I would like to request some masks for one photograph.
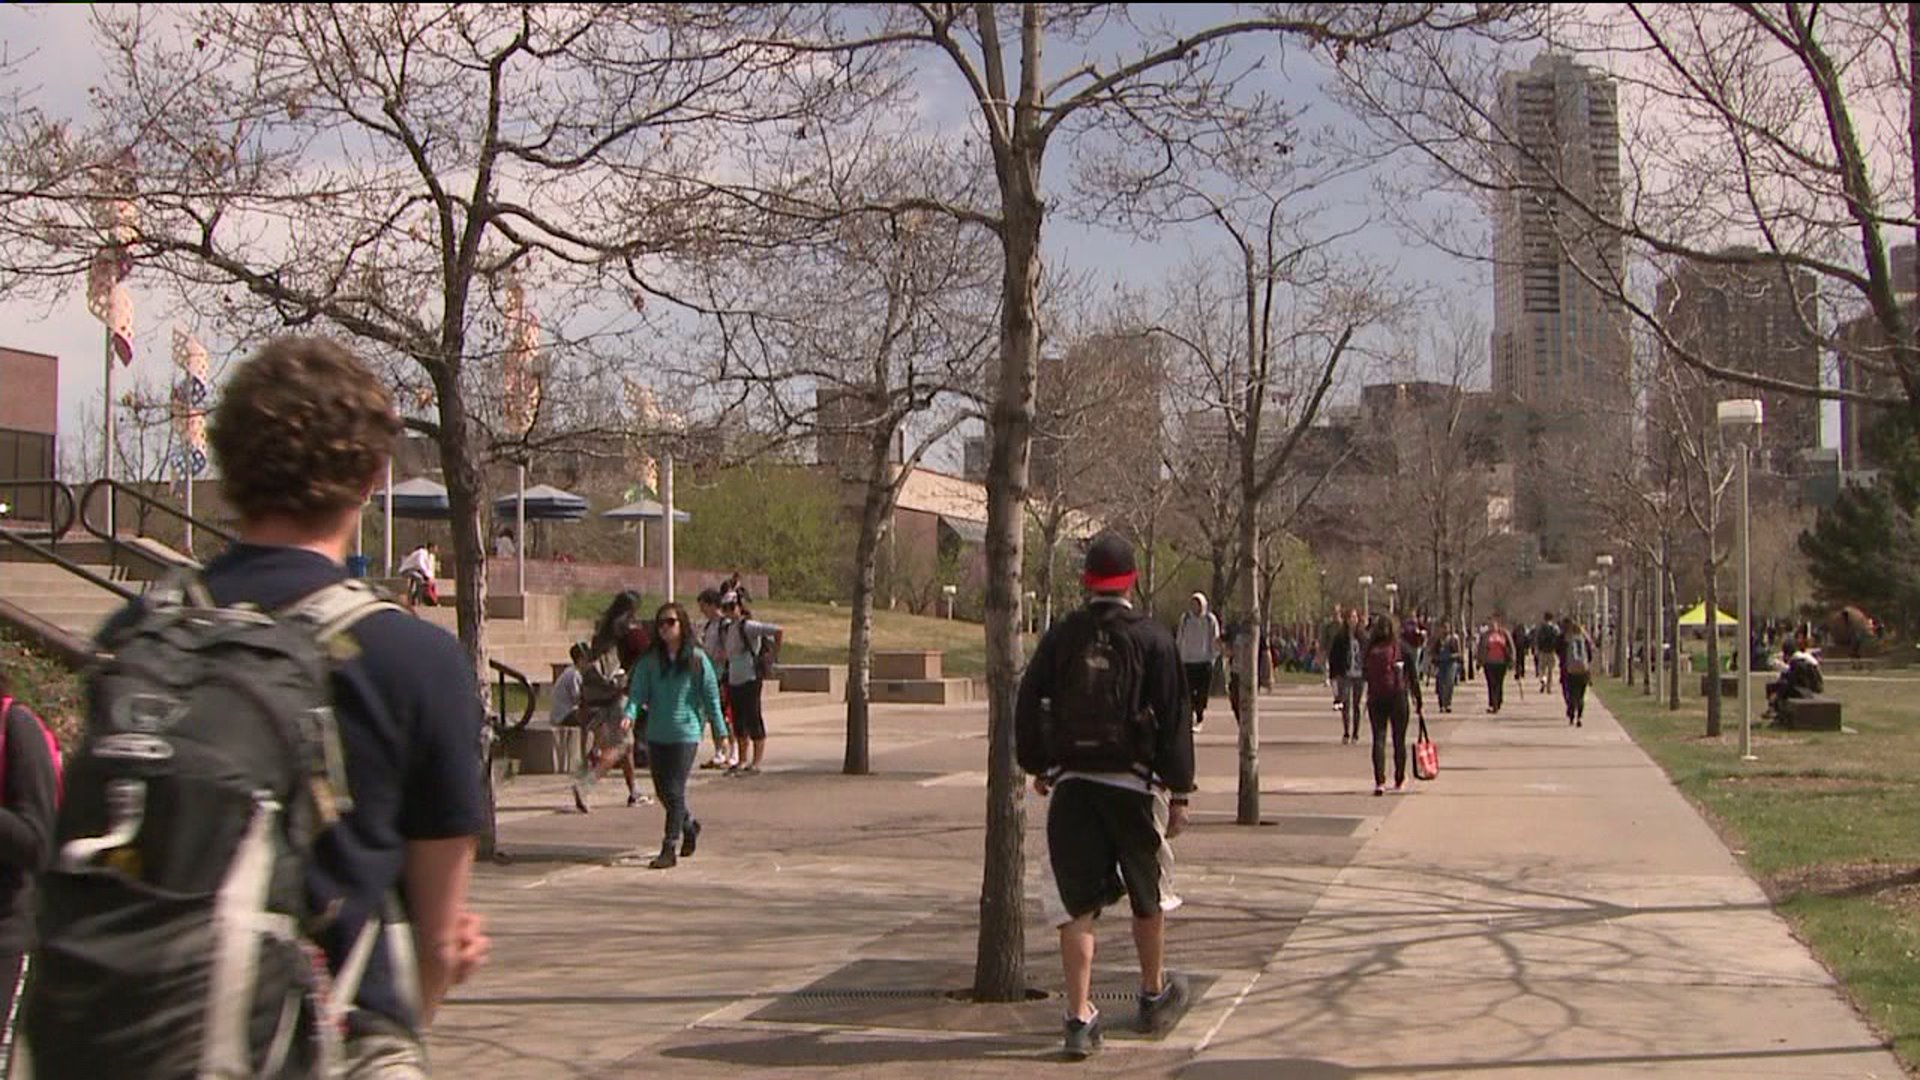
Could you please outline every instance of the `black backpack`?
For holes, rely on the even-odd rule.
[[[1124,606],[1114,605],[1074,613],[1060,625],[1053,655],[1052,692],[1047,707],[1046,746],[1053,767],[1070,771],[1105,772],[1150,772],[1155,754],[1155,726],[1153,714],[1141,706],[1142,657],[1128,629],[1145,617]]]
[[[39,1080],[252,1078],[292,1080],[325,1076],[332,1063],[340,1013],[354,998],[381,919],[370,918],[330,991],[312,934],[334,913],[309,911],[307,875],[314,839],[351,806],[329,687],[333,665],[355,647],[344,632],[362,618],[394,606],[362,581],[337,582],[272,615],[250,606],[217,607],[197,575],[179,575],[156,586],[131,624],[101,635],[102,659],[88,675],[89,716],[84,741],[70,762],[56,832],[56,863],[42,878],[40,936],[20,1012],[23,1075]],[[397,971],[412,970],[406,956],[393,958]]]

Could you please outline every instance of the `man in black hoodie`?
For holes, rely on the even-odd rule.
[[[1083,582],[1091,596],[1087,604],[1048,631],[1036,648],[1022,680],[1016,713],[1016,750],[1021,767],[1034,776],[1034,791],[1051,799],[1046,827],[1053,888],[1043,891],[1043,904],[1059,928],[1068,1002],[1065,1051],[1070,1058],[1086,1058],[1102,1044],[1101,1018],[1090,1001],[1095,919],[1103,908],[1128,897],[1141,973],[1136,1026],[1145,1033],[1163,1030],[1176,1019],[1189,994],[1186,980],[1163,969],[1165,914],[1181,903],[1170,889],[1171,852],[1166,841],[1185,830],[1194,778],[1193,734],[1183,695],[1178,650],[1167,629],[1135,612],[1127,598],[1137,576],[1131,546],[1115,533],[1104,533],[1088,544]]]

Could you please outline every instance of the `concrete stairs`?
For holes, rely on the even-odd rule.
[[[0,598],[11,602],[33,615],[80,638],[91,638],[104,620],[124,604],[124,599],[52,564],[5,561],[0,563]],[[81,561],[82,566],[103,578],[117,580],[121,577],[104,563]],[[143,583],[121,581],[123,585],[138,593]]]

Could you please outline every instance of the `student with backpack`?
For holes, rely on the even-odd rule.
[[[16,1005],[34,944],[34,907],[36,880],[50,862],[60,784],[60,752],[52,730],[24,703],[16,699],[10,673],[0,668],[0,1076],[6,1076],[10,1067],[17,1019]]]
[[[720,657],[725,667],[738,763],[726,770],[725,775],[731,777],[760,775],[767,733],[762,707],[764,679],[774,671],[785,633],[779,625],[756,621],[743,595],[728,592],[721,597],[721,610],[727,622]],[[750,760],[746,752],[750,745],[752,751]]]
[[[1488,628],[1480,640],[1478,649],[1481,665],[1485,673],[1488,698],[1487,713],[1499,714],[1504,702],[1505,679],[1514,655],[1514,645],[1500,616],[1490,618]]]
[[[1549,683],[1555,680],[1563,640],[1561,626],[1555,619],[1552,612],[1543,612],[1542,619],[1534,634],[1533,647],[1536,673],[1539,681],[1539,690],[1543,693],[1547,690]]]
[[[1459,679],[1463,648],[1460,638],[1451,628],[1450,623],[1443,621],[1437,633],[1434,654],[1434,682],[1437,705],[1441,713],[1451,713],[1454,689]]]
[[[1192,726],[1196,734],[1202,729],[1211,691],[1215,665],[1219,657],[1223,638],[1219,620],[1209,609],[1208,599],[1204,593],[1194,592],[1190,599],[1189,611],[1183,612],[1176,637],[1193,719]]]
[[[730,623],[722,614],[720,604],[723,593],[717,589],[710,588],[700,591],[697,602],[704,621],[698,629],[697,643],[713,663],[719,664]],[[698,767],[703,770],[718,770],[731,768],[740,764],[736,742],[729,733],[732,729],[732,715],[726,680],[722,678],[719,682],[721,708],[726,722],[714,738],[714,752],[711,758]]]
[[[1562,625],[1559,641],[1562,692],[1569,726],[1583,727],[1584,705],[1590,681],[1590,666],[1594,651],[1592,642],[1578,622],[1570,619]]]
[[[387,390],[358,358],[325,338],[276,338],[234,371],[211,418],[210,437],[224,496],[240,517],[240,541],[197,573],[171,576],[107,622],[98,639],[103,659],[89,677],[85,738],[72,759],[55,835],[57,858],[42,880],[41,939],[22,1005],[20,1051],[34,1080],[144,1080],[157,1077],[416,1078],[428,1075],[421,1037],[446,993],[484,963],[489,944],[466,900],[477,835],[488,828],[482,707],[473,665],[451,635],[391,604],[343,566],[364,505],[401,432]]]
[[[1021,680],[1016,707],[1016,756],[1040,796],[1048,798],[1047,834],[1051,887],[1042,890],[1042,906],[1058,929],[1066,988],[1065,1055],[1082,1060],[1101,1048],[1104,1020],[1090,999],[1096,918],[1104,908],[1127,896],[1141,975],[1135,1023],[1142,1032],[1164,1031],[1188,1001],[1188,980],[1164,969],[1165,917],[1181,903],[1171,890],[1171,850],[1167,843],[1188,826],[1188,797],[1194,787],[1194,750],[1177,645],[1164,627],[1134,610],[1127,598],[1137,577],[1132,547],[1120,535],[1105,531],[1087,545],[1082,579],[1091,599],[1043,634]]]

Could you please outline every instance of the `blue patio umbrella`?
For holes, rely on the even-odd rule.
[[[537,485],[525,490],[525,516],[527,520],[576,521],[586,518],[589,509],[586,498],[548,485]],[[502,518],[515,518],[517,495],[509,495],[496,499],[492,505],[495,516]]]
[[[447,490],[443,485],[426,478],[417,478],[392,485],[392,511],[394,517],[430,520],[447,520],[450,516],[450,505]],[[385,491],[375,495],[375,502],[384,501]]]

